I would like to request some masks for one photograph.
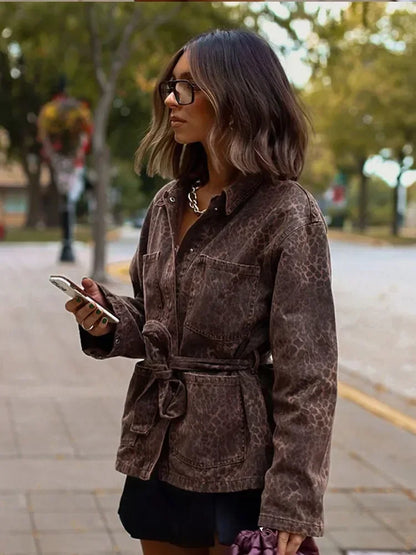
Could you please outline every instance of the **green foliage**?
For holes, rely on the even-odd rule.
[[[146,205],[148,201],[142,190],[142,185],[140,177],[135,174],[133,170],[133,163],[120,160],[117,165],[117,173],[113,180],[112,186],[113,190],[117,191],[117,201],[115,207],[115,209],[121,220],[132,217],[137,213],[139,209]]]
[[[307,174],[315,184],[327,179],[329,167],[333,172],[333,165],[347,175],[351,184],[350,213],[355,221],[358,217],[358,196],[362,195],[360,225],[386,223],[392,219],[393,209],[391,204],[393,195],[384,197],[374,184],[370,187],[368,213],[369,221],[365,222],[363,183],[360,179],[364,165],[368,158],[381,152],[402,166],[406,155],[416,152],[416,116],[414,108],[414,92],[416,88],[416,74],[414,67],[416,40],[416,10],[412,5],[387,16],[385,3],[353,2],[343,13],[343,17],[338,21],[330,21],[325,24],[314,21],[314,37],[310,38],[308,58],[313,68],[313,75],[304,92],[304,99],[311,108],[318,140],[312,146],[312,153],[317,152],[318,156],[312,156],[307,167]]]
[[[369,219],[368,224],[372,226],[388,225],[391,220],[393,208],[393,189],[382,179],[375,177],[370,177],[368,183],[368,205]],[[347,190],[348,207],[346,213],[346,217],[352,221],[353,225],[358,224],[359,214],[358,210],[359,196],[359,180],[356,178],[351,180],[350,184]]]
[[[87,17],[88,9],[93,13],[98,40],[102,45],[102,70],[107,76],[111,71],[111,63],[122,33],[134,14],[140,11],[140,25],[131,42],[129,59],[119,76],[110,114],[108,140],[112,153],[113,162],[120,166],[114,185],[127,198],[120,203],[122,212],[139,203],[147,205],[149,198],[160,185],[160,180],[139,179],[128,169],[140,140],[143,136],[150,120],[151,104],[151,90],[155,79],[172,54],[191,37],[214,28],[243,27],[250,16],[250,24],[256,29],[258,16],[246,2],[231,6],[224,3],[207,2],[175,3],[144,2],[135,4],[117,3],[99,3],[92,5],[53,2],[49,3],[0,3],[0,21],[7,22],[7,30],[0,39],[0,124],[10,131],[12,156],[22,157],[21,144],[30,144],[32,151],[38,155],[39,145],[36,141],[36,117],[42,104],[49,100],[60,75],[66,75],[68,84],[67,91],[71,96],[88,99],[94,111],[97,107],[101,92],[96,78],[91,50],[91,32]],[[158,26],[156,32],[149,32],[154,24],[167,16],[170,10],[174,10],[173,16]],[[10,74],[12,69],[21,72],[14,79]],[[140,192],[134,201],[134,190]]]

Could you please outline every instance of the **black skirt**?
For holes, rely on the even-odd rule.
[[[256,530],[260,510],[261,490],[250,490],[228,493],[202,493],[186,491],[172,486],[155,478],[146,481],[127,475],[120,503],[118,514],[125,529],[133,538],[166,542],[183,547],[209,547],[214,545],[216,535],[220,544],[231,545],[240,530]]]

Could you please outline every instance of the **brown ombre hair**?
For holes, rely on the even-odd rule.
[[[159,83],[170,79],[175,65],[186,50],[189,54],[190,64],[193,81],[207,96],[215,111],[216,119],[209,136],[209,145],[215,155],[215,145],[221,145],[221,157],[244,175],[264,173],[272,174],[280,179],[297,179],[302,171],[308,139],[308,127],[309,119],[299,102],[275,53],[266,41],[254,33],[243,30],[215,30],[193,38],[173,56],[158,82],[153,96],[153,115],[150,128],[136,152],[136,170],[140,170],[143,159],[147,157],[147,170],[149,175],[158,174],[166,178],[182,178],[205,177],[207,172],[205,151],[199,142],[183,145],[176,142],[169,120],[169,111],[158,93]]]

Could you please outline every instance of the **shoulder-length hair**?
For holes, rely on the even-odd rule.
[[[209,144],[215,155],[215,145],[221,145],[221,157],[243,174],[271,174],[281,179],[297,179],[303,167],[308,139],[309,118],[299,102],[279,60],[269,44],[256,34],[243,30],[217,30],[197,36],[191,40],[172,57],[156,86],[153,97],[153,114],[150,128],[136,152],[136,170],[140,170],[144,158],[147,157],[147,171],[149,175],[159,174],[163,177],[183,179],[206,176],[207,171],[205,150],[199,142],[183,145],[176,142],[169,120],[169,111],[159,95],[159,83],[171,78],[174,67],[185,50],[189,53],[190,65],[193,81],[207,96],[215,111],[215,123],[208,137]]]

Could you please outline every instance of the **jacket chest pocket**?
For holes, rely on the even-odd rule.
[[[146,320],[159,318],[163,309],[163,299],[160,284],[160,251],[159,251],[143,255],[143,289],[145,313]]]
[[[184,373],[187,396],[187,408],[185,416],[177,420],[172,421],[170,429],[170,448],[174,457],[195,468],[205,469],[225,466],[238,463],[244,460],[246,453],[245,422],[240,383],[238,375],[225,376],[205,375],[190,373]]]
[[[189,329],[208,338],[220,341],[238,341],[248,333],[253,322],[255,302],[260,271],[259,266],[239,264],[212,258],[202,254],[197,261],[192,283],[184,326]]]

